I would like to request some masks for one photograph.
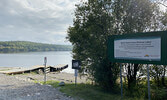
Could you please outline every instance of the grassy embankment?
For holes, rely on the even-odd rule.
[[[117,89],[117,93],[115,93],[107,92],[101,89],[100,87],[89,84],[77,84],[77,86],[74,85],[76,84],[66,84],[66,85],[61,87],[60,90],[62,92],[68,95],[69,96],[79,99],[88,100],[121,100],[120,90],[119,86]],[[126,87],[124,83],[123,99],[126,100],[147,100],[147,85],[146,81],[143,81],[143,83],[134,88],[133,89],[132,91],[128,91],[127,86]],[[151,81],[151,99],[154,100],[167,100],[167,92],[166,88],[162,87],[158,87],[153,83],[155,82]],[[55,81],[48,81],[45,83],[51,85],[56,88],[61,86],[58,85],[59,82]]]

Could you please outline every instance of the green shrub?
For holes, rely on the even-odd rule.
[[[151,99],[154,100],[166,100],[167,98],[167,93],[166,88],[161,88],[154,86],[156,87],[152,87],[151,92]]]

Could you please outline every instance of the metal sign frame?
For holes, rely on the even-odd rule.
[[[129,63],[144,64],[150,64],[163,65],[167,65],[167,31],[156,31],[158,32],[154,32],[140,33],[129,34],[121,35],[113,35],[108,37],[108,47],[107,51],[108,53],[108,57],[111,62],[125,63]],[[114,41],[120,39],[137,39],[150,38],[152,37],[160,37],[161,41],[161,57],[160,61],[142,60],[140,59],[115,59],[114,54]]]

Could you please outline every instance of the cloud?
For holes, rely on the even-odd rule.
[[[74,12],[75,6],[78,0],[1,0],[0,7],[0,39],[1,41],[22,40],[38,42],[50,43],[59,44],[69,44],[69,42],[63,42],[67,40],[64,38],[68,35],[66,31],[69,25],[72,25],[72,13]]]

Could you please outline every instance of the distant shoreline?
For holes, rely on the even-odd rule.
[[[65,50],[63,51],[33,51],[21,52],[0,52],[0,54],[9,54],[22,53],[29,53],[42,52],[69,52],[67,51],[71,52],[70,51],[72,52],[72,50]]]
[[[72,51],[72,47],[73,49],[72,45],[64,45],[48,44],[40,43],[25,41],[6,41],[4,42],[0,42],[0,53],[12,53],[27,52],[40,52],[44,51],[42,52],[47,51]]]

